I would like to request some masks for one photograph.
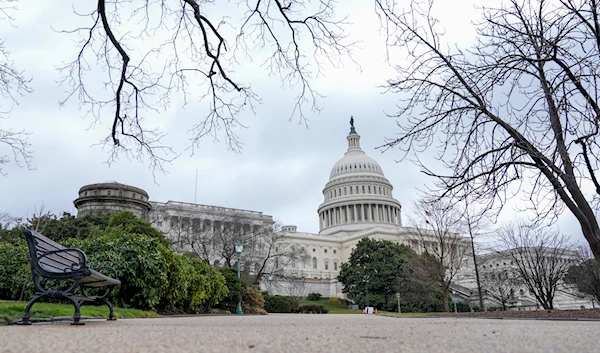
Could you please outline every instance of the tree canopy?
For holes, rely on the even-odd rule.
[[[385,310],[397,310],[397,300],[396,293],[400,293],[403,307],[408,311],[432,311],[441,309],[441,291],[430,279],[431,273],[421,265],[425,262],[439,264],[435,258],[427,255],[420,257],[409,247],[385,240],[378,240],[363,238],[357,244],[348,261],[342,264],[338,280],[344,285],[343,292],[347,294],[349,299],[362,306],[366,305],[366,295],[368,286],[369,305]]]

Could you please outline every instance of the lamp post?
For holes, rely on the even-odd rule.
[[[243,250],[243,246],[241,242],[242,241],[238,241],[235,247],[235,250],[238,256],[238,274],[237,272],[238,278],[241,278],[241,264],[240,259],[241,253]],[[236,314],[242,315],[243,313],[241,305],[241,297],[236,307]]]
[[[454,312],[457,313],[457,308],[456,301],[454,296],[456,293],[455,289],[454,291],[453,289],[452,294],[453,296],[452,297],[454,309]]]
[[[369,302],[368,292],[369,288],[369,278],[367,278],[366,281],[366,300],[367,312],[368,314]]]
[[[400,298],[400,293],[396,293],[396,295],[398,303],[398,313],[401,314]]]
[[[270,273],[268,278],[269,284],[269,296],[272,296],[272,285],[273,275],[274,274]]]

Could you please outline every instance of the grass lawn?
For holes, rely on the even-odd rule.
[[[362,314],[362,310],[352,310],[348,309],[347,305],[330,303],[327,299],[322,299],[318,301],[301,301],[299,305],[321,305],[329,309],[329,314]],[[379,311],[378,314],[381,315],[403,317],[419,317],[439,314],[437,313],[404,313],[400,314],[396,312]]]
[[[347,305],[330,303],[327,299],[323,299],[318,301],[301,301],[299,305],[319,305],[323,306],[329,310],[329,314],[360,314],[363,312],[360,310],[352,310],[348,309]]]
[[[60,304],[36,302],[31,309],[30,314],[31,318],[43,318],[69,316],[73,316],[75,307],[71,304]],[[0,300],[0,321],[4,321],[10,323],[14,323],[15,319],[21,319],[27,303],[24,301],[10,301]],[[115,318],[132,317],[144,317],[159,316],[156,312],[133,309],[127,309],[114,307]],[[81,305],[81,313],[82,317],[101,317],[108,318],[109,310],[107,306],[103,306]]]

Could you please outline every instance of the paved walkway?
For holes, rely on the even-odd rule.
[[[102,320],[86,320],[86,326],[71,326],[68,322],[40,323],[29,326],[16,326],[0,327],[0,353],[19,352],[136,352],[299,352],[413,352],[417,353],[434,352],[579,352],[600,352],[600,322],[434,318],[397,318],[361,315],[300,315],[272,314],[267,316],[202,316],[173,318],[123,319],[113,322]]]

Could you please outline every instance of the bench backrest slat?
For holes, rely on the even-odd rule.
[[[46,271],[56,273],[62,273],[74,270],[73,265],[80,263],[80,259],[76,254],[65,252],[50,254],[43,256],[43,254],[52,251],[65,249],[65,247],[57,243],[37,232],[32,230],[28,230],[32,236],[32,240],[35,245],[35,250],[30,252],[33,261],[35,261],[39,264],[40,268]]]

